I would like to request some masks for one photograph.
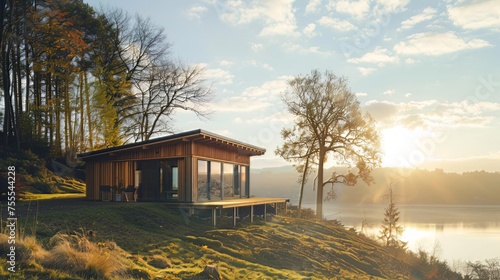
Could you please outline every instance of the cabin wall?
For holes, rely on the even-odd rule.
[[[191,142],[181,142],[179,143],[173,143],[161,144],[146,146],[118,152],[116,154],[112,153],[108,156],[102,156],[110,160],[138,160],[159,159],[170,158],[183,157],[191,155],[192,151]]]
[[[134,163],[131,161],[109,162],[111,161],[103,162],[98,162],[88,161],[86,164],[86,198],[92,200],[100,200],[99,186],[103,185],[114,186],[119,186],[126,187],[134,184]]]
[[[205,158],[211,160],[223,161],[227,162],[243,164],[248,165],[250,164],[250,156],[248,155],[239,154],[236,149],[226,146],[215,145],[211,145],[203,143],[193,143],[194,147],[193,154],[196,157]]]

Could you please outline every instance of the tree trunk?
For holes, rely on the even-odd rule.
[[[325,153],[323,146],[320,146],[320,148],[318,160],[318,168],[317,189],[317,196],[316,215],[318,220],[322,220],[323,218],[323,185],[324,187],[323,180],[323,172]]]
[[[84,75],[84,79],[85,87],[84,85],[85,91],[85,98],[87,114],[88,129],[89,137],[89,146],[92,151],[93,147],[93,130],[91,114],[90,99],[90,97],[87,72],[85,72]]]
[[[298,206],[298,210],[297,217],[301,218],[301,214],[302,206],[303,195],[304,187],[309,166],[309,157],[308,157],[305,164],[302,177],[300,193]]]
[[[83,74],[83,70],[79,75],[79,103],[80,123],[79,121],[80,138],[79,140],[80,144],[79,151],[82,152],[84,151],[84,134],[85,136],[84,129],[84,95]]]

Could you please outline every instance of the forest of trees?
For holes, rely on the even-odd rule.
[[[173,111],[179,109],[191,111],[201,118],[208,113],[201,106],[211,98],[211,87],[202,79],[203,69],[171,59],[170,48],[164,29],[155,25],[148,19],[137,16],[131,16],[118,9],[98,12],[81,0],[1,0],[0,21],[1,54],[0,59],[0,98],[0,149],[31,149],[40,154],[56,158],[100,148],[108,147],[130,142],[146,140],[158,134],[172,132],[171,119]]]

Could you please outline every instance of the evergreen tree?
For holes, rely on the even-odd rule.
[[[389,247],[400,248],[405,248],[407,243],[400,240],[401,237],[405,229],[402,225],[399,224],[400,212],[398,208],[395,203],[393,190],[390,184],[389,190],[387,196],[389,200],[389,204],[385,210],[384,215],[383,223],[381,227],[380,234],[378,237],[383,242],[385,246]]]

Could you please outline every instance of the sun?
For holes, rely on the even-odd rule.
[[[386,128],[381,131],[381,148],[383,153],[382,160],[382,167],[412,167],[412,161],[411,159],[412,153],[416,148],[415,144],[418,137],[419,137],[417,132],[401,126],[395,126],[397,127]]]

